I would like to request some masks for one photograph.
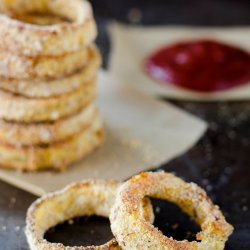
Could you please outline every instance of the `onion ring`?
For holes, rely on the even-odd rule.
[[[43,79],[56,79],[64,77],[70,75],[75,72],[87,65],[89,58],[89,49],[85,48],[79,51],[66,54],[59,56],[49,57],[45,56],[35,57],[31,57],[16,55],[7,51],[0,51],[0,76],[7,78],[24,79],[32,79],[36,78]]]
[[[224,249],[225,243],[233,229],[231,225],[226,222],[223,215],[217,206],[213,204],[211,200],[206,195],[205,191],[193,183],[187,183],[171,174],[162,172],[154,173],[150,172],[138,175],[129,180],[120,187],[114,207],[112,209],[110,218],[112,231],[116,238],[119,244],[123,249],[138,250],[154,250],[158,249],[165,250],[183,249],[188,250],[203,250],[207,249],[220,250]],[[177,241],[171,238],[166,237],[154,226],[143,219],[137,209],[138,205],[145,196],[164,199],[177,204],[181,209],[192,217],[197,223],[201,225],[202,231],[197,234],[197,239],[201,242],[195,241],[190,242],[186,241]]]
[[[1,41],[0,46],[3,50],[7,50],[11,52],[29,56],[59,56],[65,54],[79,51],[92,43],[97,34],[96,26],[93,18],[92,9],[89,3],[84,0],[52,0],[17,0],[13,1],[5,0],[0,0],[0,22],[0,33]],[[57,24],[42,26],[23,22],[11,18],[11,15],[22,15],[31,14],[33,13],[44,15],[50,14],[54,16],[64,17],[64,18],[73,21],[71,22],[65,22]]]
[[[31,99],[18,95],[14,95],[8,92],[0,90],[0,117],[8,121],[32,122],[54,121],[59,119],[70,115],[78,111],[91,102],[95,98],[96,94],[96,81],[95,79],[80,87],[80,88],[72,92],[62,95],[56,97]]]
[[[46,250],[50,249],[57,250],[96,250],[94,249],[103,250],[121,250],[115,239],[113,239],[106,243],[100,246],[93,246],[85,247],[81,246],[77,247],[67,247],[60,243],[51,243],[44,239],[44,235],[47,230],[61,222],[71,219],[75,217],[96,215],[104,217],[109,217],[110,208],[112,207],[119,184],[117,182],[110,180],[91,180],[73,184],[60,191],[46,195],[32,204],[28,211],[26,221],[26,236],[31,250]],[[153,213],[151,204],[148,199],[144,199],[140,206],[140,210],[146,220],[153,221]]]
[[[53,122],[30,123],[9,122],[0,118],[0,142],[5,144],[9,144],[17,146],[32,146],[39,145],[50,144],[66,140],[74,135],[79,133],[90,126],[95,118],[98,114],[97,109],[92,103],[85,107],[79,112],[63,119],[60,119]]]
[[[45,98],[52,97],[68,93],[73,91],[79,88],[83,85],[89,82],[95,75],[101,64],[101,58],[98,50],[93,48],[90,52],[89,63],[79,71],[74,73],[73,75],[67,76],[63,78],[48,80],[35,79],[23,80],[18,80],[13,78],[11,79],[0,77],[0,89],[8,91],[15,94],[19,94],[26,97],[35,98]]]
[[[25,14],[20,15],[16,14],[12,14],[12,16],[10,16],[16,20],[22,21],[22,22],[31,24],[44,26],[45,25],[49,25],[58,24],[63,22],[67,22],[68,20],[62,17],[57,16],[53,15],[29,14]]]
[[[69,165],[81,159],[87,155],[99,146],[100,146],[104,139],[104,133],[103,124],[99,116],[94,119],[89,127],[78,133],[66,140],[56,143],[38,146],[18,146],[6,144],[0,144],[0,167],[10,169],[15,169],[23,171],[33,171],[49,169],[63,170]]]

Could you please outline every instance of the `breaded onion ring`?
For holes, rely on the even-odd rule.
[[[0,48],[16,53],[29,56],[57,56],[78,51],[92,43],[96,36],[97,32],[95,23],[93,19],[92,10],[91,6],[87,1],[83,0],[17,0],[13,1],[5,0],[0,0],[0,38],[1,36]],[[11,18],[11,16],[32,14],[33,13],[44,15],[58,16],[70,21],[68,22],[64,22],[57,24],[42,26],[23,22]]]
[[[38,25],[42,25],[40,26],[47,25],[58,24],[63,22],[67,22],[68,20],[62,17],[57,16],[49,14],[28,14],[21,14],[23,15],[13,14],[12,12],[11,17],[15,19],[23,22],[26,23]]]
[[[148,172],[136,176],[129,180],[121,186],[118,192],[115,204],[111,211],[111,229],[122,249],[137,250],[172,250],[176,249],[191,250],[220,250],[224,249],[225,243],[233,230],[232,226],[227,223],[218,206],[214,205],[211,200],[207,197],[205,191],[193,183],[187,183],[172,174],[161,172],[156,173]],[[177,204],[181,209],[192,217],[201,227],[202,231],[197,234],[197,241],[187,242],[189,241],[177,241],[172,238],[165,237],[157,228],[143,219],[137,208],[141,201],[146,196],[152,197],[160,199],[164,199]]]
[[[24,79],[28,80],[36,78],[45,79],[49,79],[51,78],[56,79],[64,77],[72,74],[77,71],[86,66],[89,60],[89,49],[85,48],[79,51],[66,54],[60,56],[46,57],[48,56],[30,57],[20,55],[16,55],[7,51],[0,51],[0,76],[7,78],[14,78],[20,80]]]
[[[79,112],[68,117],[51,122],[33,123],[21,123],[9,122],[0,118],[0,142],[17,146],[31,146],[54,143],[66,140],[74,135],[79,133],[90,126],[95,118],[99,115],[97,109],[92,103],[85,107]]]
[[[67,76],[63,78],[47,80],[35,79],[22,80],[18,80],[14,78],[9,79],[9,78],[0,77],[0,89],[8,91],[15,94],[19,94],[27,97],[34,98],[45,98],[52,97],[68,93],[73,91],[79,88],[83,85],[89,82],[95,75],[101,64],[101,57],[97,49],[92,48],[90,52],[89,61],[87,65],[78,71],[71,75]]]
[[[54,121],[60,118],[68,116],[78,111],[91,102],[95,98],[96,94],[96,78],[83,85],[78,89],[72,92],[58,96],[49,98],[42,98],[32,99],[28,98],[18,95],[11,94],[11,93],[0,90],[0,117],[8,121],[35,122],[50,121]]]
[[[84,246],[73,247],[65,246],[60,243],[51,243],[44,239],[44,235],[47,230],[61,222],[71,219],[75,217],[96,215],[104,217],[108,217],[116,195],[117,189],[119,185],[117,182],[110,180],[91,180],[73,184],[60,191],[45,195],[32,204],[28,211],[26,221],[26,235],[31,250],[46,250],[50,249],[57,250],[96,250],[94,249],[103,250],[121,250],[115,239],[113,239],[106,243],[100,246],[94,246],[82,247]],[[151,204],[148,199],[144,199],[142,203],[139,204],[139,210],[145,219],[151,221],[153,220],[153,213]]]
[[[59,142],[51,144],[34,146],[19,146],[11,145],[0,143],[0,166],[3,168],[15,169],[23,171],[34,171],[48,169],[63,170],[69,165],[81,159],[87,155],[99,146],[100,146],[104,139],[104,130],[102,121],[99,116],[93,120],[91,125],[87,128],[71,137],[66,140]]]

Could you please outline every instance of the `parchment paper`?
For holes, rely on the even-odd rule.
[[[202,135],[206,128],[206,124],[199,119],[175,107],[168,103],[163,103],[123,85],[119,84],[102,72],[99,78],[99,97],[98,104],[106,124],[106,129],[107,133],[106,140],[103,146],[85,159],[71,167],[67,171],[60,173],[51,172],[29,173],[23,173],[5,170],[0,170],[0,178],[34,194],[41,195],[49,191],[53,191],[59,189],[72,182],[88,178],[113,178],[119,180],[123,180],[139,172],[153,167],[168,161],[173,158],[183,153],[191,147]]]
[[[230,44],[238,46],[250,52],[250,27],[242,28],[203,28],[177,27],[168,26],[162,27],[140,27],[124,26],[116,23],[110,24],[110,31],[113,50],[111,54],[110,67],[111,74],[123,80],[119,83],[130,84],[143,91],[150,94],[180,99],[204,101],[219,100],[235,100],[250,99],[250,83],[246,85],[228,90],[206,94],[187,90],[170,85],[162,85],[149,78],[143,71],[142,67],[144,59],[157,49],[161,47],[172,43],[194,39],[203,39],[201,38],[215,39]]]

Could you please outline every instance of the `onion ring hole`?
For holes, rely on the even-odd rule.
[[[89,246],[94,245],[99,246],[104,244],[112,239],[113,235],[110,228],[110,223],[108,218],[97,216],[92,216],[88,217],[83,216],[83,217],[74,218],[73,220],[69,220],[59,224],[54,227],[50,228],[46,233],[44,237],[46,240],[52,243],[61,243],[66,246]]]

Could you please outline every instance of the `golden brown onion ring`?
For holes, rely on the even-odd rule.
[[[96,80],[95,78],[83,85],[79,88],[69,93],[54,97],[48,98],[40,98],[32,99],[28,98],[18,95],[11,94],[11,93],[0,90],[0,117],[8,121],[31,122],[35,122],[54,121],[59,119],[73,114],[81,109],[92,101],[93,101],[96,95]]]
[[[17,146],[33,146],[38,145],[49,144],[58,142],[63,141],[82,131],[90,126],[95,118],[99,113],[96,107],[92,103],[85,107],[81,111],[69,116],[62,119],[57,120],[53,122],[29,123],[9,122],[3,119],[0,119],[0,142]]]
[[[111,212],[111,229],[119,244],[123,249],[136,250],[178,250],[182,249],[185,250],[220,250],[224,249],[225,243],[233,230],[232,226],[227,223],[218,206],[214,205],[211,200],[207,197],[205,191],[193,183],[187,183],[172,174],[161,172],[154,173],[148,172],[136,176],[129,180],[121,186],[118,192],[115,204]],[[165,236],[156,228],[151,224],[144,220],[137,208],[141,201],[146,196],[152,197],[160,199],[164,199],[177,204],[181,209],[192,217],[201,227],[202,231],[197,234],[197,239],[201,242],[195,241],[190,242],[186,241],[178,241]]]
[[[73,184],[60,191],[46,195],[32,204],[27,213],[26,226],[26,234],[31,250],[46,250],[50,249],[57,250],[110,250],[121,250],[115,239],[113,239],[106,243],[100,246],[93,246],[85,247],[81,246],[75,247],[67,247],[60,243],[51,243],[44,239],[44,235],[47,230],[61,222],[71,219],[75,217],[96,215],[104,217],[108,217],[116,195],[117,189],[119,185],[117,182],[110,180],[91,180]],[[153,219],[153,214],[151,204],[148,199],[144,199],[142,203],[139,206],[139,210],[143,213],[145,219],[152,221]]]
[[[5,0],[0,0],[0,35],[1,39],[0,44],[0,48],[6,50],[16,53],[29,56],[57,56],[78,51],[91,44],[95,38],[97,33],[95,22],[93,21],[92,9],[89,3],[84,0],[30,0],[17,0],[13,1]],[[69,22],[64,22],[57,24],[47,25],[43,26],[27,23],[11,18],[11,16],[33,14],[31,13],[36,13],[40,15],[45,15],[58,16],[71,21]]]
[[[18,80],[14,78],[9,79],[9,78],[0,77],[0,89],[8,91],[15,94],[19,94],[26,97],[35,98],[44,98],[53,97],[68,93],[78,89],[83,85],[88,83],[96,74],[101,64],[101,56],[96,48],[91,48],[90,53],[87,65],[78,71],[71,75],[67,76],[63,78],[47,80],[37,79]]]
[[[85,48],[79,51],[66,54],[60,56],[46,57],[48,56],[33,57],[29,57],[21,55],[16,55],[8,51],[0,51],[0,76],[7,78],[14,78],[18,80],[28,80],[37,78],[42,79],[56,79],[68,76],[78,71],[88,64],[89,60],[90,48]]]
[[[47,169],[64,170],[68,166],[73,163],[81,159],[87,155],[91,152],[96,148],[101,145],[104,139],[104,130],[102,121],[99,116],[94,119],[89,127],[67,139],[59,142],[45,145],[31,146],[24,146],[12,145],[0,143],[0,165],[2,168],[13,169],[24,171],[35,171]]]

